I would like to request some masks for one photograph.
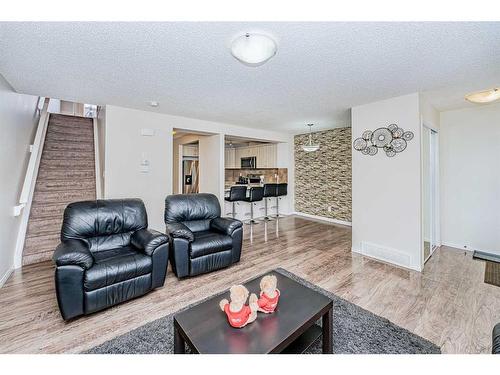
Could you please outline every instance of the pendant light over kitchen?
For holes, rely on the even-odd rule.
[[[312,141],[312,126],[315,124],[307,124],[307,125],[309,128],[309,137],[308,144],[303,145],[302,148],[305,152],[312,152],[317,151],[320,147],[320,145],[318,144],[313,144]]]

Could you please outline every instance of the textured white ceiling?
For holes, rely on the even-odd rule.
[[[18,92],[97,104],[111,104],[247,126],[304,133],[306,123],[313,122],[320,128],[349,125],[349,107],[417,91],[425,92],[431,102],[439,109],[457,108],[466,105],[462,96],[468,91],[488,88],[500,84],[500,23],[0,23],[0,72]],[[236,36],[249,31],[259,31],[272,35],[278,43],[278,54],[267,63],[257,68],[247,67],[233,58],[229,50],[230,41]],[[151,108],[147,104],[152,99],[160,102],[159,108]]]

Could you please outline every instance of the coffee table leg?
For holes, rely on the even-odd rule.
[[[323,354],[332,354],[333,352],[332,333],[333,335],[333,306],[322,316],[322,325],[323,347]]]
[[[185,352],[185,342],[176,325],[174,323],[174,354],[184,354]]]

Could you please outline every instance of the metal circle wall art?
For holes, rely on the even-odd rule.
[[[367,141],[361,138],[358,138],[354,141],[353,146],[355,149],[356,150],[360,151],[366,148],[367,146]]]
[[[377,154],[379,147],[383,149],[387,157],[393,157],[407,148],[407,143],[413,139],[414,133],[410,131],[405,131],[396,124],[391,124],[384,128],[379,128],[373,131],[367,130],[363,132],[361,137],[354,140],[353,144],[353,148],[365,155],[373,156]]]

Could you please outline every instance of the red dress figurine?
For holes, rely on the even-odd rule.
[[[280,291],[276,288],[277,284],[277,278],[273,275],[268,275],[263,277],[260,283],[261,290],[260,297],[257,302],[260,312],[269,313],[273,313],[277,307],[280,295]]]
[[[221,310],[225,312],[229,323],[232,327],[241,328],[257,319],[257,311],[258,307],[257,302],[257,296],[254,294],[250,295],[249,301],[249,305],[245,304],[249,295],[249,291],[242,285],[235,285],[230,288],[230,302],[226,299],[221,300],[219,304]]]

